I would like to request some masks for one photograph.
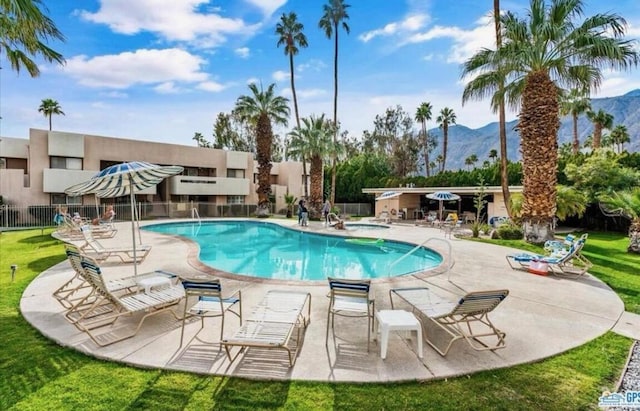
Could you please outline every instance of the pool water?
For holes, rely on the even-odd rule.
[[[271,223],[251,221],[213,221],[200,223],[189,222],[167,223],[144,226],[144,229],[160,233],[183,236],[197,242],[200,247],[200,261],[211,267],[232,273],[262,278],[289,280],[325,280],[328,276],[353,279],[380,278],[403,275],[434,268],[442,263],[442,256],[429,248],[420,247],[408,256],[396,263],[398,259],[416,247],[411,244],[387,240],[373,241],[369,240],[353,241],[353,237],[344,237],[306,232],[292,229]]]
[[[355,223],[345,223],[345,229],[348,230],[382,230],[387,229],[390,227],[383,225],[377,224]]]

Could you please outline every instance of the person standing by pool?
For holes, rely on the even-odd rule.
[[[325,201],[322,208],[322,213],[325,225],[328,225],[329,223],[328,217],[330,212],[331,212],[331,204],[329,200],[330,199],[325,199]]]
[[[298,224],[301,225],[302,217],[302,210],[304,203],[304,199],[300,199],[300,200],[298,204]]]
[[[306,202],[303,200],[301,203],[300,207],[301,219],[301,226],[308,226],[308,211],[306,207]]]

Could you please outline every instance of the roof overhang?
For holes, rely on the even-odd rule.
[[[483,188],[479,186],[472,186],[470,187],[403,187],[393,188],[393,191],[403,194],[418,194],[420,195],[432,193],[438,191],[448,191],[455,194],[462,195],[475,195]],[[363,188],[362,192],[366,194],[373,194],[377,196],[392,189],[387,187],[385,188]],[[502,189],[501,186],[485,186],[483,191],[487,194],[493,194],[502,193]],[[510,186],[509,188],[510,192],[522,192],[523,186]]]

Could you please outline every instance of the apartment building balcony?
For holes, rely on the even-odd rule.
[[[240,195],[245,196],[250,194],[250,180],[245,178],[206,177],[178,175],[169,178],[169,193],[172,195]]]

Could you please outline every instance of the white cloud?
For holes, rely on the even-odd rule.
[[[246,83],[247,85],[254,84],[259,84],[260,82],[260,80],[259,79],[255,77],[250,77],[252,78],[247,79]]]
[[[155,91],[161,94],[176,94],[180,92],[181,90],[180,88],[176,87],[175,83],[171,81],[167,82],[165,82],[160,84],[155,87],[154,88]]]
[[[270,17],[277,9],[286,4],[286,0],[245,0],[249,3],[252,4],[261,10],[266,17]]]
[[[130,96],[126,93],[125,93],[118,91],[110,91],[108,92],[102,92],[98,94],[101,96],[111,98],[119,98],[117,99],[123,98],[127,98]]]
[[[138,84],[149,84],[162,83],[170,81],[185,82],[199,82],[207,80],[208,74],[201,71],[201,67],[205,65],[204,60],[198,56],[188,53],[182,49],[141,49],[134,52],[125,52],[115,55],[107,55],[90,58],[84,55],[76,56],[68,59],[63,71],[78,80],[80,84],[91,87],[104,87],[122,89]]]
[[[250,55],[250,49],[247,47],[242,47],[234,50],[235,54],[244,59],[248,58]]]
[[[216,13],[220,10],[213,8],[206,12],[200,11],[202,5],[208,4],[208,0],[185,0],[177,1],[155,0],[100,0],[100,9],[94,13],[84,10],[77,12],[83,19],[95,23],[106,24],[114,32],[131,35],[146,31],[151,32],[168,41],[187,41],[206,48],[218,46],[226,41],[226,34],[252,34],[259,26],[250,26],[240,19],[227,18]]]
[[[207,81],[199,84],[198,84],[197,88],[205,91],[214,92],[219,92],[227,88],[223,85],[219,83],[212,81]]]
[[[314,59],[310,59],[305,63],[299,64],[297,67],[297,71],[302,72],[307,70],[311,70],[317,72],[324,70],[327,66],[322,60]]]
[[[362,34],[358,37],[361,41],[366,43],[376,37],[389,36],[398,34],[414,32],[422,28],[429,20],[429,16],[425,14],[415,14],[406,17],[404,20],[390,23],[381,28],[369,31]]]
[[[446,62],[453,63],[463,63],[480,49],[494,46],[495,42],[495,34],[493,26],[490,24],[492,21],[490,16],[486,15],[476,21],[476,26],[470,30],[466,30],[453,26],[434,26],[425,32],[412,35],[406,39],[406,43],[419,43],[441,38],[449,38],[454,41]]]
[[[280,82],[288,79],[290,76],[289,72],[279,70],[272,73],[272,77],[275,81]]]
[[[596,98],[611,97],[619,96],[625,94],[631,90],[640,89],[640,79],[636,73],[624,72],[619,72],[608,70],[603,72],[604,79],[598,91],[592,94],[592,97]]]
[[[434,54],[432,53],[430,53],[426,55],[421,58],[425,61],[432,61],[434,57]]]
[[[326,96],[328,94],[326,90],[317,88],[309,89],[300,89],[296,88],[296,94],[298,99],[313,99],[313,98]],[[283,89],[281,94],[289,98],[292,98],[292,93],[291,88],[287,87],[287,88]]]

